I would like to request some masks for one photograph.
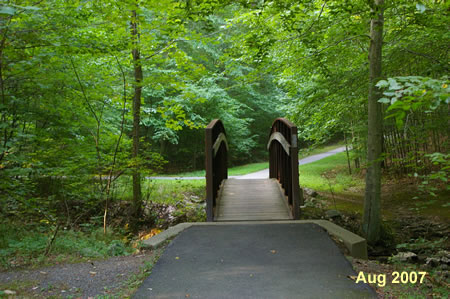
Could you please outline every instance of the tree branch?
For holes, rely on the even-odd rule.
[[[98,123],[100,122],[98,117],[90,103],[88,99],[84,88],[82,84],[79,76],[77,71],[72,57],[70,57],[70,60],[75,74],[81,90],[83,95],[83,97],[90,111],[93,115],[97,122]]]
[[[317,21],[313,21],[306,31],[301,34],[299,34],[290,38],[284,40],[278,41],[280,42],[284,42],[293,40],[304,36],[309,33],[312,28],[316,23],[316,22],[319,23],[321,15],[322,15],[324,8],[326,4],[326,2],[324,2],[322,6],[318,17],[316,20]]]
[[[174,39],[170,41],[165,45],[165,46],[149,55],[150,56],[142,57],[141,59],[147,60],[157,55],[162,53],[166,50],[172,45],[178,42],[187,42],[192,40],[186,39]],[[216,31],[206,35],[203,35],[203,37],[207,37],[215,35],[219,33],[228,30],[226,29],[221,29],[223,30]]]
[[[442,62],[436,58],[426,54],[413,51],[408,49],[404,47],[401,47],[403,50],[414,55],[420,56],[428,59],[434,62],[438,63],[443,66],[444,66],[445,69],[448,70],[448,67]]]

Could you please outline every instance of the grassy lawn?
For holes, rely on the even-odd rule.
[[[299,165],[300,183],[301,186],[311,188],[318,191],[339,193],[351,187],[362,187],[364,181],[348,174],[346,154],[347,153],[343,152],[335,155],[330,156],[315,162],[303,165]]]
[[[148,196],[151,201],[155,203],[168,204],[176,204],[176,203],[184,200],[188,197],[192,197],[193,196],[201,198],[205,197],[205,180],[151,180],[144,183],[143,188],[143,194]]]
[[[268,162],[260,162],[258,163],[254,163],[228,168],[228,175],[231,176],[236,176],[243,175],[261,170],[266,169],[270,166]],[[182,177],[204,177],[205,175],[205,170],[196,170],[198,171],[187,172],[174,175],[169,175],[167,176]]]

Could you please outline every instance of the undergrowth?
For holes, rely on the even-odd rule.
[[[136,249],[119,233],[110,231],[105,235],[101,229],[66,230],[63,228],[58,232],[49,250],[46,255],[46,250],[51,239],[54,233],[51,228],[44,224],[23,224],[4,221],[0,226],[0,270],[7,270],[19,267],[35,267],[57,262],[81,262],[89,259],[104,258],[112,256],[127,255],[133,253]]]

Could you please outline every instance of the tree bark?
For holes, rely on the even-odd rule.
[[[381,95],[380,91],[375,85],[381,78],[382,53],[383,31],[383,25],[384,19],[383,15],[384,5],[384,0],[374,0],[372,3],[372,16],[370,30],[369,67],[369,78],[370,82],[369,86],[368,105],[368,147],[367,158],[368,166],[366,176],[366,184],[364,205],[363,226],[363,230],[368,242],[373,244],[379,240],[381,228],[380,206],[381,188],[381,165],[382,143],[382,120],[381,105],[378,101]]]
[[[132,157],[135,163],[133,169],[132,180],[133,178],[133,210],[131,223],[133,229],[135,229],[139,220],[141,209],[142,200],[140,172],[138,160],[139,154],[139,145],[140,113],[142,90],[143,75],[140,54],[139,44],[138,21],[136,10],[133,10],[131,17],[131,32],[133,43],[132,55],[133,59],[134,77],[135,80],[134,85],[133,108],[132,151]]]

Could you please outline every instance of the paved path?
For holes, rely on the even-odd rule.
[[[334,155],[341,152],[345,152],[345,146],[343,146],[324,153],[313,155],[299,160],[299,165],[302,165],[314,162],[322,159],[326,157]],[[244,179],[264,179],[269,178],[269,169],[265,169],[263,170],[239,176],[229,176],[229,178]],[[152,177],[145,177],[148,179],[171,180],[196,180],[205,179],[205,177],[173,177],[156,176]]]
[[[320,226],[312,224],[237,224],[235,225],[193,226],[184,231],[170,243],[148,277],[132,298],[376,298],[375,292],[368,286],[361,283],[357,284],[347,276],[356,275],[350,264],[327,234]]]
[[[345,146],[343,146],[324,153],[313,155],[299,160],[299,165],[301,165],[311,163],[320,160],[329,156],[335,155],[335,154],[343,152],[346,150]]]
[[[310,156],[299,160],[299,165],[302,165],[314,162],[322,159],[336,154],[345,151],[345,146],[343,146],[327,152]],[[264,170],[237,177],[237,179],[260,179],[269,178],[269,169],[264,169]]]

